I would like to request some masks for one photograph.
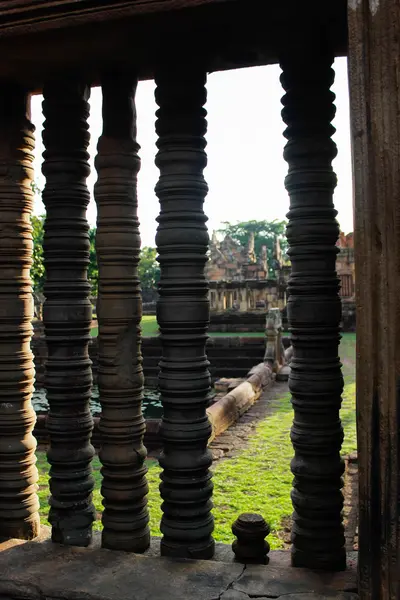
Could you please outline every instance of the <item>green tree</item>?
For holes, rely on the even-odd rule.
[[[35,293],[43,293],[43,289],[45,280],[45,271],[43,257],[43,247],[44,223],[45,215],[37,216],[32,215],[31,218],[31,223],[33,231],[33,263],[31,267],[31,277],[33,284],[33,289]]]
[[[139,271],[139,277],[142,289],[145,292],[156,291],[160,276],[160,270],[159,265],[156,259],[157,253],[156,249],[152,247],[142,247],[140,255],[140,259],[138,271]]]
[[[288,247],[287,241],[285,233],[287,222],[274,220],[272,221],[259,221],[253,220],[251,221],[239,222],[235,224],[228,222],[224,222],[222,227],[218,232],[225,235],[229,235],[234,241],[243,247],[247,246],[250,234],[254,232],[254,244],[256,256],[260,256],[263,244],[267,247],[268,264],[271,265],[274,256],[275,238],[279,239],[280,245],[284,260],[288,259],[286,255]]]
[[[37,216],[33,215],[31,218],[31,223],[33,230],[33,263],[31,269],[31,277],[33,284],[33,289],[35,293],[44,293],[45,271],[43,255],[43,249],[44,227],[45,215]],[[92,295],[97,296],[98,275],[98,271],[95,246],[95,238],[96,228],[89,229],[90,253],[90,260],[88,268],[88,278],[92,288]]]
[[[97,297],[98,289],[98,269],[96,249],[95,244],[96,232],[96,228],[89,228],[89,240],[90,244],[89,255],[88,278],[91,285],[91,292],[94,297]]]

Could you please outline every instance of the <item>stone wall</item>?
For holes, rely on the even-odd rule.
[[[346,300],[342,298],[342,331],[347,332],[356,332],[356,303],[352,300]]]
[[[210,364],[210,371],[213,379],[221,377],[239,377],[244,378],[252,367],[256,364],[263,361],[265,350],[265,341],[264,337],[255,338],[235,337],[213,337],[208,340],[207,345],[207,353]],[[157,383],[158,365],[161,354],[161,345],[158,337],[145,337],[142,343],[143,364],[146,382],[147,385],[151,387]]]
[[[244,378],[254,365],[263,361],[265,349],[265,341],[264,337],[255,338],[223,337],[210,338],[207,344],[207,352],[210,363],[210,371],[213,379],[221,377],[239,377]],[[147,386],[152,387],[157,386],[158,365],[161,354],[161,345],[158,337],[144,337],[142,343],[143,366]],[[36,384],[37,388],[44,387],[45,361],[47,357],[47,349],[43,337],[35,337],[32,342],[32,349],[35,358]],[[93,363],[93,373],[94,383],[97,384],[97,359],[98,349],[97,338],[92,338],[89,348],[90,357]]]
[[[251,332],[265,332],[266,316],[265,311],[259,312],[246,312],[226,311],[222,312],[211,313],[209,331],[212,332],[230,333]]]

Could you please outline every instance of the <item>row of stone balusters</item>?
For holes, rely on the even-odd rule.
[[[342,569],[344,556],[341,517],[340,407],[341,375],[337,356],[339,305],[334,256],[337,227],[332,202],[334,182],[331,161],[335,153],[330,122],[333,116],[331,55],[310,61],[282,61],[287,145],[285,153],[290,168],[286,183],[291,197],[289,232],[293,270],[291,279],[289,321],[293,327],[292,391],[296,417],[291,435],[295,446],[293,500],[295,508],[293,535],[295,564]],[[161,207],[157,237],[161,274],[158,314],[162,343],[159,383],[164,411],[161,432],[163,443],[161,486],[163,504],[161,553],[171,556],[209,559],[214,553],[212,505],[211,457],[206,445],[211,432],[205,411],[211,384],[205,348],[209,316],[208,289],[204,274],[208,241],[203,203],[208,189],[202,174],[206,164],[205,73],[194,65],[191,70],[161,70],[156,79],[159,183],[155,186]],[[82,546],[89,544],[94,520],[91,434],[92,422],[89,405],[92,379],[88,352],[91,318],[87,272],[89,253],[87,206],[89,86],[65,79],[47,85],[44,90],[44,202],[46,209],[44,256],[46,271],[44,318],[48,352],[47,377],[50,480],[50,519],[53,541]],[[142,410],[143,382],[140,347],[141,304],[138,274],[140,241],[137,214],[136,180],[139,166],[134,97],[137,80],[126,76],[103,78],[103,133],[98,144],[96,198],[98,215],[96,243],[99,267],[98,321],[99,325],[99,385],[101,404],[103,525],[102,542],[105,548],[143,552],[150,542]],[[32,206],[32,127],[26,115],[26,94],[8,87],[0,96],[0,199],[2,230],[0,256],[0,509],[0,535],[34,538],[38,530],[32,410],[29,403],[34,381],[30,347],[32,309],[29,270],[32,244],[29,217]]]

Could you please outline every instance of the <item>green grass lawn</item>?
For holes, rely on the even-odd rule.
[[[157,321],[155,315],[146,315],[142,317],[141,326],[142,334],[144,337],[157,336],[159,333]],[[264,332],[234,333],[212,332],[208,334],[212,337],[236,337],[240,336],[245,337],[264,337],[265,333]],[[98,327],[93,327],[91,330],[91,337],[97,337],[98,333]]]
[[[158,325],[155,316],[143,316],[142,318],[141,325],[142,335],[147,337],[148,336],[157,336],[159,332],[158,329]],[[98,327],[92,327],[91,332],[91,337],[98,337]]]
[[[290,470],[290,461],[293,455],[293,451],[289,436],[293,416],[289,395],[273,400],[273,413],[260,422],[247,448],[236,457],[216,463],[214,470],[214,506],[215,528],[214,536],[217,541],[229,543],[234,539],[231,530],[232,523],[241,512],[259,512],[270,522],[272,532],[268,539],[272,548],[280,548],[283,544],[279,536],[283,520],[290,516],[292,511],[290,496],[292,477]],[[345,435],[343,454],[348,454],[356,449],[355,388],[355,334],[344,334],[341,346],[341,354],[345,384],[341,414]],[[160,468],[154,460],[148,460],[148,467],[150,524],[152,535],[160,535],[159,524],[161,516],[160,501],[158,490]],[[40,487],[39,492],[42,522],[47,524],[48,467],[44,452],[38,452],[38,467],[40,475]],[[94,501],[99,518],[102,509],[100,491],[101,478],[99,461],[97,456],[93,462],[93,468],[96,485],[94,496]],[[98,520],[95,525],[96,530],[101,527]]]

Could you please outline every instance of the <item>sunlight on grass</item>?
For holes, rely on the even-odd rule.
[[[159,334],[157,321],[155,315],[146,315],[142,317],[141,325],[142,335],[146,337],[151,336],[156,336]],[[98,327],[92,327],[90,334],[93,338],[98,336]]]
[[[141,326],[142,336],[146,337],[159,336],[159,331],[157,321],[155,315],[142,315]],[[236,333],[214,332],[210,332],[208,335],[211,337],[264,337],[266,332],[240,332]],[[91,337],[98,337],[98,327],[93,327],[91,330]]]
[[[293,453],[289,435],[293,417],[289,394],[283,397],[275,399],[271,403],[272,414],[259,423],[246,449],[234,458],[220,461],[213,467],[214,475],[214,507],[215,529],[214,536],[217,541],[229,543],[234,539],[231,530],[232,523],[241,512],[260,512],[271,524],[271,534],[268,538],[272,548],[280,548],[283,544],[278,535],[283,519],[290,516],[292,512],[290,493],[292,482],[290,463]],[[341,346],[341,354],[345,384],[341,414],[345,437],[341,454],[348,454],[357,449],[355,406],[355,335],[345,334]],[[159,525],[161,517],[160,499],[158,490],[160,469],[155,460],[147,460],[148,469],[150,525],[152,535],[160,535]],[[39,486],[40,511],[42,522],[47,524],[48,482],[48,466],[44,452],[37,452],[40,477]],[[93,462],[93,473],[95,481],[94,503],[100,520],[102,509],[100,490],[101,483],[100,462],[97,455]],[[97,519],[94,529],[101,528],[101,521]]]
[[[292,513],[290,494],[292,475],[289,469],[293,451],[289,436],[292,419],[292,411],[289,394],[284,397],[275,400],[273,407],[274,413],[259,424],[247,448],[233,459],[219,462],[215,468],[214,483],[214,512],[216,524],[215,535],[216,540],[229,543],[234,540],[231,530],[232,521],[242,512],[251,512],[262,513],[270,524],[272,533],[268,538],[272,548],[281,547],[281,542],[276,534],[280,527],[282,518]]]
[[[142,335],[145,336],[157,336],[159,333],[157,321],[155,315],[142,315],[141,325]]]

